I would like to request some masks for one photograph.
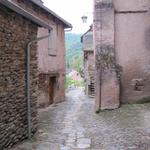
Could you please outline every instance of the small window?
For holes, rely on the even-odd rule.
[[[57,32],[56,28],[53,28],[53,29],[48,32],[50,32],[50,36],[48,40],[48,54],[51,56],[56,56],[57,52]]]

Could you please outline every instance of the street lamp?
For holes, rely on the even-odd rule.
[[[88,17],[85,15],[84,14],[81,18],[83,23],[87,23],[87,21]]]
[[[85,32],[84,33],[89,30],[89,25],[90,27],[92,23],[93,25],[93,12],[88,12],[84,13],[81,17],[82,25],[82,29],[83,31],[81,32]]]
[[[85,13],[84,14],[81,18],[83,23],[87,23],[90,18],[90,23],[92,18],[92,23],[93,21],[93,17],[94,13],[92,12],[87,12]]]

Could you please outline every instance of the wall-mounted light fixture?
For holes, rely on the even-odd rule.
[[[83,23],[87,23],[87,21],[88,17],[85,15],[84,14],[81,18]]]

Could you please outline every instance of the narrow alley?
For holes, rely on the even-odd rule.
[[[26,141],[19,145],[18,145],[10,150],[149,150],[150,146],[150,104],[141,104],[125,105],[120,108],[116,110],[110,111],[103,111],[99,114],[95,114],[93,108],[94,103],[93,99],[87,98],[84,94],[83,89],[80,88],[69,91],[66,95],[66,101],[60,104],[56,104],[51,106],[46,109],[41,109],[39,113],[39,124],[38,131],[34,137],[32,141]]]

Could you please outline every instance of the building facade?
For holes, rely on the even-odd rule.
[[[49,38],[39,42],[38,45],[38,60],[39,80],[39,92],[38,103],[39,107],[43,107],[48,106],[55,103],[61,102],[65,100],[65,53],[65,38],[64,29],[66,28],[63,23],[63,22],[60,21],[50,20],[50,25],[53,29],[54,30],[49,32],[51,36]],[[38,35],[41,36],[48,34],[49,30],[42,28],[38,30]]]
[[[85,87],[85,91],[86,95],[92,98],[96,97],[95,96],[95,70],[94,57],[94,53],[93,36],[93,26],[90,26],[90,28],[86,33],[82,35],[81,39],[81,43],[83,44],[84,59],[83,63],[84,61],[84,73]]]
[[[36,132],[37,126],[37,120],[38,84],[39,73],[38,68],[38,59],[37,55],[39,51],[36,41],[40,40],[39,36],[39,28],[43,27],[48,30],[52,32],[53,27],[49,24],[49,20],[53,19],[59,21],[61,25],[60,26],[70,27],[70,25],[54,13],[49,10],[44,6],[43,6],[41,1],[33,0],[24,1],[20,0],[0,0],[0,149],[2,150],[15,144],[22,140],[27,138],[31,136]],[[30,48],[30,53],[28,52]],[[30,58],[30,63],[28,62]],[[28,69],[30,65],[30,70]]]
[[[96,110],[102,109],[111,109],[118,108],[120,104],[125,103],[131,103],[142,102],[150,98],[150,68],[150,47],[149,43],[150,37],[149,38],[150,21],[150,17],[149,8],[150,4],[149,0],[138,0],[127,1],[119,0],[95,0],[94,9],[94,33],[95,49],[96,77],[98,82],[96,84]]]

